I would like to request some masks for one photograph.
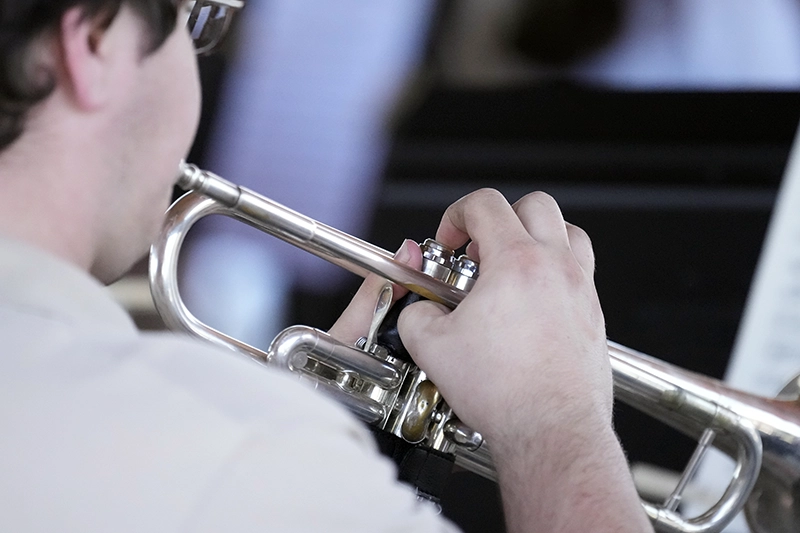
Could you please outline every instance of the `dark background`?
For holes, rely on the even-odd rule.
[[[584,228],[592,238],[597,259],[596,282],[605,313],[609,338],[682,367],[720,378],[724,373],[800,113],[800,93],[767,91],[687,92],[618,91],[559,82],[522,86],[469,89],[434,84],[396,120],[392,150],[385,169],[375,218],[367,238],[391,250],[405,237],[421,240],[433,235],[444,207],[470,190],[488,186],[501,190],[512,201],[532,190],[546,190],[559,201],[566,219]],[[615,425],[631,462],[642,461],[681,471],[695,443],[625,405],[617,404]],[[444,512],[468,531],[503,531],[495,486],[470,473],[455,474],[443,501]],[[293,322],[329,327],[357,286],[357,280],[333,297],[297,292],[293,299]],[[215,110],[214,90],[224,73],[224,59],[211,57],[201,63],[206,94],[204,121],[191,159],[201,162],[207,129]]]

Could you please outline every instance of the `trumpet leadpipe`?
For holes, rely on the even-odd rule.
[[[184,164],[177,185],[212,199],[235,211],[237,217],[261,230],[360,276],[365,278],[368,273],[374,273],[427,298],[452,308],[456,307],[467,294],[464,290],[427,275],[404,264],[394,261],[394,254],[297,212],[246,188],[238,186],[212,173],[201,170],[194,165]]]

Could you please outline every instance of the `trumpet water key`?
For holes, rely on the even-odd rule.
[[[406,444],[411,449],[421,449],[440,457],[453,457],[456,464],[493,480],[495,476],[489,448],[478,433],[462,424],[427,377],[407,356],[392,329],[392,312],[386,308],[391,298],[387,288],[376,303],[376,317],[368,335],[355,346],[342,344],[323,331],[304,326],[292,326],[279,334],[265,353],[198,321],[185,306],[178,291],[177,274],[178,255],[186,233],[200,219],[213,213],[233,217],[362,276],[372,272],[415,293],[454,308],[478,279],[478,265],[465,257],[454,258],[451,251],[431,240],[423,243],[423,272],[393,260],[393,254],[313,220],[249,190],[189,164],[182,164],[178,185],[190,191],[169,209],[161,236],[151,249],[150,268],[151,291],[157,308],[167,326],[244,353],[265,364],[283,368],[313,382],[378,431]],[[759,398],[730,388],[717,381],[684,371],[609,341],[609,354],[617,398],[700,440],[700,447],[675,491],[662,506],[641,502],[658,532],[719,532],[743,509],[754,533],[784,533],[800,531],[800,419],[797,412],[800,387],[795,379],[777,399]],[[696,517],[682,517],[676,510],[684,487],[704,449],[712,444],[737,461],[730,484],[721,499],[707,511]]]

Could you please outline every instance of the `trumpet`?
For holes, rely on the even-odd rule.
[[[311,219],[261,195],[194,166],[182,162],[177,185],[189,191],[169,208],[160,237],[152,246],[149,265],[151,290],[156,307],[168,328],[186,332],[220,346],[247,354],[261,363],[293,372],[338,400],[366,423],[403,441],[454,458],[455,464],[489,479],[496,479],[489,445],[480,434],[462,423],[426,376],[413,362],[402,360],[384,351],[371,334],[355,346],[342,344],[323,331],[304,326],[293,326],[278,334],[266,352],[252,347],[197,320],[183,303],[177,286],[178,258],[185,235],[196,222],[209,215],[226,215],[259,229],[363,277],[371,272],[426,298],[454,308],[465,298],[477,274],[477,265],[465,258],[458,262],[447,249],[432,241],[425,242],[422,272],[394,260],[392,253]],[[609,341],[608,348],[613,377],[615,397],[699,440],[699,445],[671,496],[661,505],[641,501],[656,531],[671,533],[720,532],[742,508],[754,533],[800,532],[800,418],[798,414],[800,379],[795,378],[775,400],[754,396],[731,388],[718,381],[691,373]],[[684,490],[707,449],[713,445],[737,461],[731,480],[720,500],[701,515],[686,518],[677,511]],[[391,299],[383,294],[376,307],[376,315],[383,315]]]

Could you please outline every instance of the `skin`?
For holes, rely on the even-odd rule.
[[[647,531],[651,528],[640,507],[621,449],[611,427],[611,383],[602,314],[592,280],[594,261],[589,240],[582,231],[565,223],[553,199],[541,193],[530,194],[512,207],[495,191],[479,191],[460,200],[446,211],[436,238],[454,248],[470,240],[469,254],[481,261],[481,277],[468,297],[453,313],[426,301],[411,306],[402,313],[399,327],[405,343],[463,420],[483,433],[491,443],[500,481],[509,531]],[[73,9],[65,13],[57,30],[41,38],[31,56],[36,66],[56,74],[56,90],[30,114],[24,135],[0,155],[0,233],[45,249],[108,283],[127,271],[154,239],[171,195],[177,163],[189,150],[199,118],[200,94],[196,63],[187,31],[175,31],[156,53],[142,57],[143,32],[140,20],[125,7],[107,29]],[[331,332],[349,343],[365,333],[382,280],[370,276]],[[406,242],[397,256],[415,267],[422,261],[418,247]]]

